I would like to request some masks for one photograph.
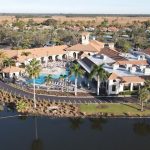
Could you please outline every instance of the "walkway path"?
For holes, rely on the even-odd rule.
[[[56,96],[44,95],[36,94],[36,99],[39,100],[44,100],[44,99],[49,101],[60,102],[64,102],[76,104],[87,103],[103,103],[120,102],[137,102],[137,98],[135,97],[119,97],[115,96],[109,97],[111,96],[107,97],[81,97],[83,98],[75,97],[64,97]],[[17,89],[1,81],[0,82],[0,89],[2,89],[7,92],[12,93],[17,96],[24,97],[31,99],[33,99],[33,94],[31,93],[26,92],[21,90],[22,89]]]

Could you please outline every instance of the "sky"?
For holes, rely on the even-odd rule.
[[[0,13],[76,13],[81,14],[79,13],[91,14],[89,13],[96,14],[150,14],[150,0],[0,0]]]

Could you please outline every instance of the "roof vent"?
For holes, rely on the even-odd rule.
[[[136,71],[136,67],[130,67],[129,71],[131,72],[129,73],[135,73]]]
[[[145,68],[144,71],[145,76],[146,75],[150,75],[150,68]]]
[[[103,60],[106,60],[106,56],[102,54],[100,58]]]
[[[138,58],[138,60],[145,60],[145,56],[143,55],[139,55]]]

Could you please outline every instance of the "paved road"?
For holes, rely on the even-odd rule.
[[[86,97],[81,98],[75,97],[77,98],[73,97],[61,97],[57,96],[43,95],[36,94],[36,99],[39,100],[44,100],[44,99],[49,101],[60,102],[64,102],[76,104],[85,103],[108,103],[117,102],[115,103],[120,102],[137,102],[137,98],[135,97]],[[33,94],[31,93],[26,92],[21,90],[22,89],[17,89],[1,81],[0,82],[0,88],[10,93],[12,93],[18,96],[25,97],[31,99],[33,99]]]

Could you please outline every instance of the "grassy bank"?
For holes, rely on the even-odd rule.
[[[116,104],[108,103],[110,104],[106,103],[108,104],[84,104],[80,105],[80,111],[85,114],[88,115],[98,114],[101,113],[102,115],[115,116],[150,116],[150,109],[146,109],[142,112],[141,113],[141,109],[140,105],[136,104]]]

